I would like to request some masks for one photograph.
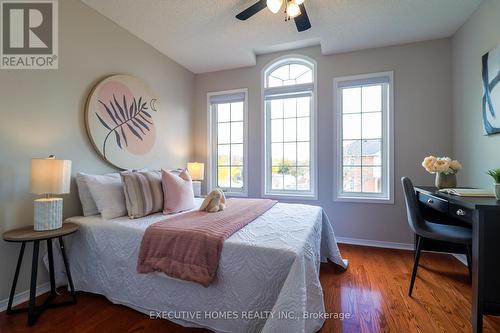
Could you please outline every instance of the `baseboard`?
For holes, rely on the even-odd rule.
[[[414,244],[382,241],[371,240],[341,237],[336,237],[338,243],[353,245],[358,245],[363,246],[394,249],[407,250],[414,250]]]
[[[15,294],[13,301],[13,306],[23,303],[29,300],[29,290],[26,290]],[[37,296],[41,295],[49,291],[50,291],[50,284],[51,283],[47,282],[37,286],[36,293]],[[8,298],[7,298],[3,300],[0,300],[0,312],[2,312],[6,310],[8,305]]]
[[[371,247],[383,248],[403,250],[409,250],[414,251],[414,244],[382,241],[371,240],[341,237],[336,237],[338,243],[344,244],[364,246]],[[454,254],[449,254],[458,260],[466,266],[467,264],[466,256],[462,254],[456,254],[452,253]]]

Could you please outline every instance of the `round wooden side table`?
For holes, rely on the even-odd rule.
[[[28,326],[33,325],[44,310],[48,308],[71,304],[76,304],[77,301],[72,279],[62,237],[73,233],[77,231],[79,227],[76,223],[64,223],[61,228],[55,230],[43,231],[35,231],[32,226],[12,230],[4,233],[3,236],[4,241],[21,243],[21,247],[16,268],[7,308],[6,313],[10,314],[24,312],[28,312]],[[30,290],[29,306],[26,308],[16,309],[12,309],[12,305],[25,248],[27,242],[33,242],[33,249]],[[52,301],[56,296],[56,291],[52,242],[57,237],[61,251],[72,298],[71,301],[52,303]],[[46,241],[48,254],[50,286],[50,294],[44,303],[40,306],[36,306],[36,285],[38,266],[38,262],[40,241]]]

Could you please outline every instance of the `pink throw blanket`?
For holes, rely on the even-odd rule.
[[[266,199],[233,199],[227,199],[227,205],[224,211],[213,213],[198,211],[189,212],[151,225],[146,230],[141,243],[137,266],[137,272],[142,273],[147,273],[155,271],[160,271],[172,277],[199,283],[206,287],[215,279],[224,241],[231,235],[251,222],[275,205],[277,201]]]

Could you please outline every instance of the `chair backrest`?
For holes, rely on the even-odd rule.
[[[420,234],[424,227],[425,223],[422,217],[417,197],[415,192],[414,187],[411,181],[408,177],[402,177],[401,181],[403,188],[405,197],[407,212],[407,216],[408,222],[411,228],[416,234]]]

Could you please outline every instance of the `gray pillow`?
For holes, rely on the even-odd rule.
[[[88,182],[90,180],[101,177],[108,177],[115,178],[120,180],[120,173],[111,173],[104,175],[92,175],[84,173],[78,173],[76,177],[76,181],[78,189],[79,196],[84,216],[88,216],[95,215],[99,214],[99,210],[89,189]]]
[[[111,175],[95,176],[87,180],[87,184],[93,199],[103,219],[107,220],[127,215],[124,192],[123,191],[122,181],[120,176],[118,173],[118,177],[115,175]]]

